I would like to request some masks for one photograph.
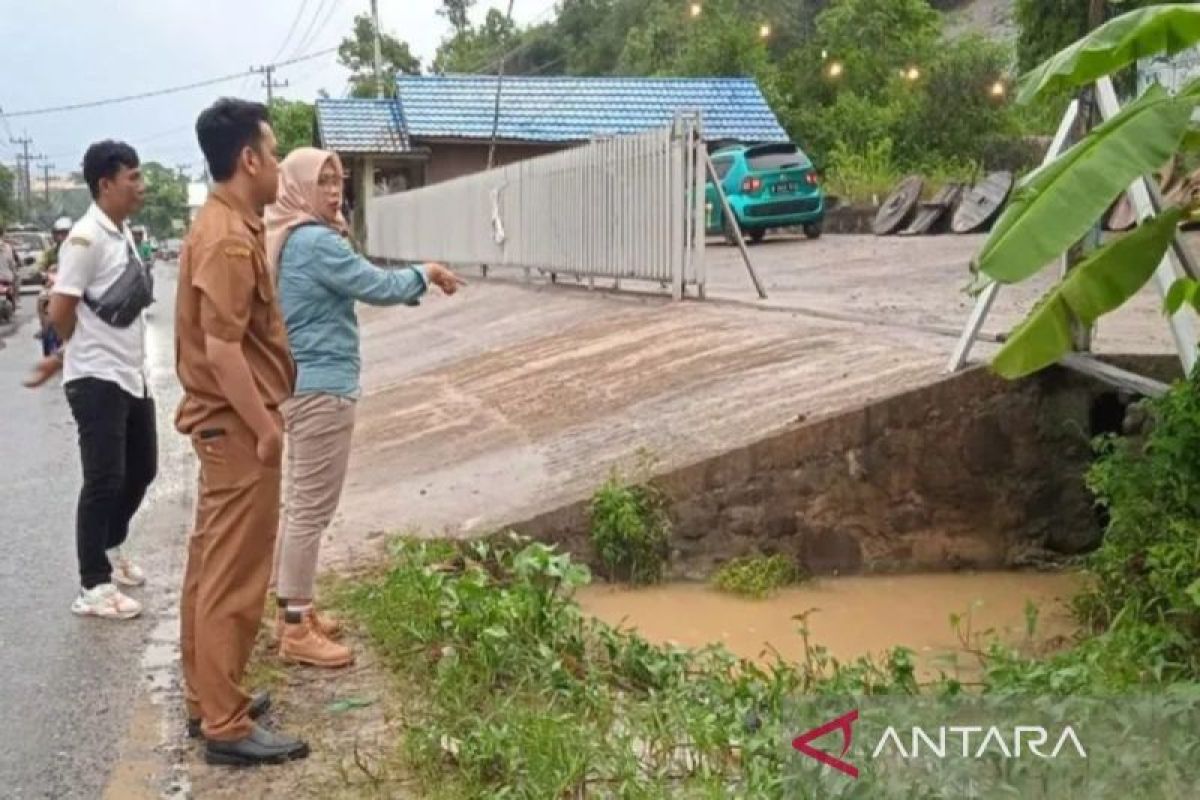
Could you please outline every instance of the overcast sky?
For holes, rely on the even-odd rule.
[[[336,46],[351,28],[354,15],[369,11],[369,0],[0,0],[0,108],[9,113],[152,91],[232,74],[254,66]],[[57,114],[0,119],[0,160],[11,167],[18,149],[8,137],[30,135],[34,154],[46,154],[58,174],[77,169],[87,143],[104,138],[122,138],[135,145],[144,160],[156,160],[200,174],[201,158],[192,130],[197,113],[219,96],[230,95],[265,100],[260,75],[157,98]],[[406,41],[427,67],[450,26],[436,12],[441,0],[378,0],[383,30]],[[320,89],[341,97],[346,87],[346,71],[337,66],[335,53],[278,71],[277,78],[291,82],[278,96],[311,101]],[[556,0],[515,0],[514,17],[520,23],[547,18]],[[479,0],[473,14],[480,21],[490,7],[505,8],[508,0]]]

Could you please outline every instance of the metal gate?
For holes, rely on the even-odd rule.
[[[679,115],[672,126],[641,134],[594,141],[586,145],[422,188],[369,201],[367,252],[374,257],[400,261],[438,261],[451,264],[532,269],[584,277],[648,281],[670,286],[677,300],[692,286],[700,297],[704,292],[705,153],[698,115]]]

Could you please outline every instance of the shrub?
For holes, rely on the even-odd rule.
[[[754,598],[764,598],[779,589],[795,583],[800,579],[800,572],[792,561],[786,557],[778,554],[770,556],[759,555],[734,559],[722,566],[712,578],[713,583],[719,590]]]
[[[670,521],[661,492],[647,484],[627,484],[615,470],[593,496],[590,507],[590,538],[607,578],[638,584],[656,583],[662,579],[668,553]]]

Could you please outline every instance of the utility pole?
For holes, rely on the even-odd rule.
[[[22,217],[27,219],[30,205],[30,197],[29,190],[30,184],[29,167],[30,159],[29,148],[32,143],[32,139],[27,134],[23,137],[15,138],[10,137],[10,142],[21,147],[24,154],[18,156],[17,164],[18,202],[22,210]]]
[[[43,171],[44,197],[48,208],[50,204],[50,172],[55,168],[53,164],[44,163],[40,166]]]
[[[250,71],[256,74],[264,74],[265,78],[262,84],[267,90],[268,108],[273,105],[274,93],[274,89],[288,87],[289,81],[275,81],[273,75],[277,67],[273,64],[269,64],[261,67],[252,67]]]
[[[498,69],[493,121],[493,128],[488,152],[487,169],[491,169],[494,164],[501,98],[502,87],[507,57],[505,53],[501,58]],[[511,28],[513,8],[515,0],[509,0],[507,11],[507,20]]]
[[[377,0],[371,0],[371,11],[373,20],[374,40],[374,66],[376,90],[376,97],[382,100],[385,96],[382,68],[381,33]]]

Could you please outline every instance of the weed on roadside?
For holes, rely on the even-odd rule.
[[[589,508],[591,541],[605,574],[609,579],[636,584],[651,584],[661,580],[665,570],[671,526],[665,499],[657,489],[648,483],[627,483],[615,469],[610,477],[594,494]]]

